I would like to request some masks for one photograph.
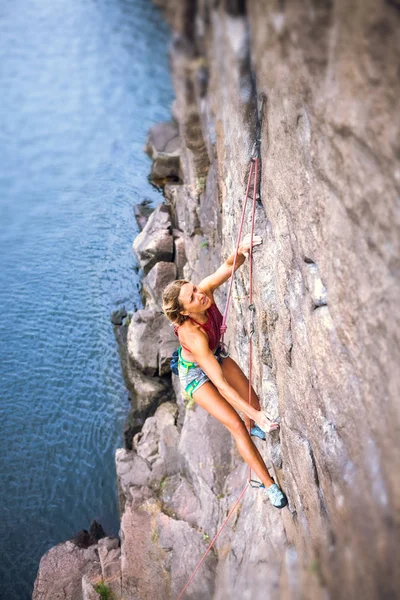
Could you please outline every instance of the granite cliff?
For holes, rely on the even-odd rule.
[[[160,292],[165,283],[181,275],[196,282],[217,267],[233,249],[256,128],[257,97],[262,92],[266,97],[261,134],[260,204],[256,214],[256,231],[264,240],[254,253],[255,316],[254,385],[269,416],[281,418],[280,431],[257,445],[289,498],[289,507],[280,512],[271,507],[259,490],[249,490],[184,598],[201,599],[392,599],[400,588],[397,560],[400,506],[399,449],[399,315],[398,311],[400,260],[400,110],[400,7],[397,2],[343,1],[197,0],[157,0],[175,33],[170,51],[171,69],[176,93],[171,123],[157,125],[150,133],[147,150],[153,160],[152,179],[164,188],[165,202],[151,215],[133,246],[146,276],[143,282],[144,308],[118,329],[125,378],[133,396],[133,416],[125,433],[125,446],[116,455],[121,515],[120,541],[99,540],[98,569],[92,575],[93,559],[80,558],[86,569],[82,597],[43,592],[33,598],[98,598],[88,581],[97,574],[109,583],[116,597],[128,600],[175,599],[245,483],[247,471],[226,431],[199,407],[185,407],[176,378],[169,373],[168,359],[177,342],[160,309]],[[232,356],[246,369],[248,354],[248,264],[238,270],[228,324],[228,339]]]

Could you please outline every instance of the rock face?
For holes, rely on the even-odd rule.
[[[279,513],[267,506],[262,511],[253,491],[245,498],[233,533],[229,529],[217,551],[218,562],[213,597],[346,598],[391,598],[399,587],[395,561],[400,487],[398,430],[399,358],[399,221],[399,91],[398,67],[400,14],[396,3],[354,2],[351,12],[343,0],[320,3],[281,3],[229,1],[192,3],[180,0],[159,3],[176,33],[170,53],[176,98],[172,112],[179,126],[184,186],[165,186],[166,203],[171,212],[172,227],[183,231],[186,259],[183,275],[197,282],[231,252],[238,225],[254,137],[257,92],[266,94],[261,135],[261,204],[256,213],[256,233],[263,236],[263,245],[253,252],[256,319],[254,385],[271,416],[281,415],[281,434],[269,439],[263,450],[290,500],[289,508]],[[163,511],[172,505],[179,518],[194,525],[197,506],[224,506],[218,492],[206,500],[196,484],[190,497],[190,485],[213,475],[207,456],[224,452],[214,437],[208,448],[201,444],[201,456],[207,466],[203,473],[190,454],[182,455],[182,470],[166,483],[160,498]],[[246,264],[238,274],[230,312],[229,337],[233,354],[243,366],[248,358],[247,330],[249,319],[246,299],[249,272]],[[235,457],[224,475],[214,473],[216,489],[223,490],[240,471],[240,462]],[[186,413],[180,439],[184,437],[192,415]],[[209,524],[219,522],[216,509],[209,511]]]
[[[304,3],[231,0],[157,0],[175,33],[171,49],[171,66],[176,95],[172,114],[178,130],[164,126],[150,134],[148,150],[155,157],[169,146],[168,130],[179,158],[182,181],[164,181],[165,203],[154,212],[133,245],[145,275],[145,306],[120,333],[130,338],[124,355],[129,390],[141,389],[149,418],[131,427],[128,444],[116,454],[121,517],[121,598],[132,600],[167,600],[176,598],[247,481],[247,470],[226,430],[199,407],[185,408],[176,378],[172,375],[173,399],[168,372],[168,352],[160,347],[174,341],[161,324],[160,293],[165,279],[184,276],[196,283],[215,269],[234,250],[256,128],[257,93],[266,94],[261,132],[260,202],[256,212],[256,233],[264,238],[253,257],[255,332],[253,339],[253,384],[270,418],[280,418],[281,431],[256,442],[271,472],[289,496],[289,507],[280,512],[269,505],[262,490],[250,488],[184,596],[193,599],[309,600],[394,599],[400,587],[397,557],[400,506],[399,449],[399,290],[400,85],[398,68],[400,17],[398,3],[354,0],[351,7],[343,0]],[[247,371],[249,319],[248,304],[249,267],[246,262],[236,274],[227,337],[232,357]],[[80,561],[72,568],[76,582],[83,580]],[[250,212],[245,218],[245,234],[249,231]],[[216,298],[222,308],[224,290]],[[100,569],[93,555],[91,568]]]
[[[174,121],[173,122],[158,123],[151,128],[145,148],[146,152],[153,161],[152,165],[151,176],[153,182],[162,186],[170,181],[177,183],[182,182],[182,174],[180,160],[180,139],[177,125]]]
[[[141,432],[134,437],[134,451],[117,450],[117,470],[122,518],[121,525],[121,562],[123,590],[128,598],[165,598],[176,597],[185,583],[185,578],[204,552],[208,538],[205,528],[213,525],[216,499],[208,481],[201,482],[201,490],[194,493],[192,475],[202,479],[196,468],[191,468],[188,458],[193,454],[194,442],[189,419],[186,418],[181,437],[177,424],[178,406],[174,403],[168,402],[161,405],[153,416],[147,420]],[[214,588],[216,559],[213,554],[205,563],[202,576],[191,591],[199,598],[208,598]],[[210,461],[220,457],[218,448],[211,453],[196,452],[198,460],[205,456]],[[198,429],[202,431],[201,420],[209,421],[209,416],[199,408],[200,413],[195,420]],[[208,479],[213,477],[208,465],[204,465],[204,472]],[[215,423],[209,429],[210,436],[214,431]],[[182,548],[190,549],[189,553],[182,554]],[[204,499],[202,505],[198,498]],[[230,464],[229,450],[227,459]],[[212,505],[209,499],[215,499]]]
[[[158,261],[164,261],[171,262],[173,257],[173,240],[171,228],[171,223],[168,209],[161,203],[151,215],[144,228],[136,238],[133,245],[133,249],[143,270],[147,274]]]
[[[60,544],[51,548],[41,559],[37,578],[34,585],[33,600],[97,600],[101,597],[95,588],[102,582],[116,598],[121,598],[121,562],[120,558],[121,552],[118,539],[105,537],[86,548],[81,548],[71,541]]]
[[[174,333],[163,314],[156,310],[144,309],[136,312],[133,316],[128,329],[128,351],[133,364],[139,368],[141,372],[148,376],[152,376],[156,374],[163,375],[169,371],[169,360],[173,351],[175,350],[178,344],[177,338]]]
[[[114,331],[118,344],[123,375],[126,386],[130,393],[131,409],[127,417],[123,431],[125,448],[132,449],[132,438],[142,427],[146,418],[154,413],[159,404],[170,399],[171,393],[170,375],[163,375],[169,368],[170,357],[177,344],[177,340],[171,338],[171,330],[163,319],[162,330],[166,329],[165,339],[161,339],[159,330],[154,343],[149,345],[148,341],[134,338],[139,333],[148,333],[145,322],[143,325],[140,314],[147,311],[139,311],[135,315],[135,320],[128,325],[124,324],[118,327],[114,327]],[[149,376],[139,369],[141,364],[146,371],[161,373],[162,376]],[[131,354],[138,355],[138,362],[131,358]],[[160,323],[160,314],[156,312],[150,314],[157,316]],[[128,337],[134,340],[132,345],[128,344]],[[144,350],[143,357],[140,353],[140,347]],[[135,334],[135,327],[139,328]],[[148,325],[151,331],[151,324]]]
[[[162,307],[162,291],[169,283],[177,278],[177,267],[175,263],[171,262],[166,262],[160,261],[155,264],[143,281],[143,288],[147,297],[146,300],[146,305],[150,305],[153,304],[160,312]]]

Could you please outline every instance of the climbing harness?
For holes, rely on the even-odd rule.
[[[178,351],[179,362],[181,366],[185,371],[187,373],[189,369],[190,368],[195,367],[198,365],[196,363],[188,361],[182,358],[181,351],[182,351],[182,347],[180,347],[179,346]]]
[[[230,303],[235,270],[240,243],[241,239],[247,204],[250,192],[251,184],[253,184],[253,200],[251,218],[251,233],[249,255],[249,304],[248,308],[250,312],[249,347],[249,374],[248,403],[251,404],[252,382],[252,343],[255,330],[255,307],[253,303],[253,266],[252,262],[253,244],[253,238],[256,206],[259,202],[258,185],[259,167],[260,161],[261,127],[265,96],[260,94],[260,107],[257,113],[256,138],[253,147],[245,197],[235,251],[228,293],[221,328],[220,327],[221,337],[220,344],[224,344],[224,335],[227,328],[226,324],[229,305]],[[210,543],[198,564],[176,600],[181,600],[184,594],[226,525],[242,499],[248,487],[264,487],[263,484],[251,478],[251,469],[249,469],[248,480],[245,486],[215,536]],[[251,420],[249,426],[249,433],[252,426]]]

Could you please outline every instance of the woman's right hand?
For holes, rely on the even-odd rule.
[[[263,240],[261,236],[255,235],[247,234],[243,239],[240,244],[238,251],[240,253],[248,257],[250,248],[251,246],[255,246],[261,244]]]
[[[275,422],[272,422],[268,417],[265,411],[260,410],[254,419],[255,424],[259,426],[265,433],[270,433],[270,432],[278,429],[279,428],[279,424]]]

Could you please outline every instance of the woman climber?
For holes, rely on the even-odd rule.
[[[168,319],[174,323],[174,330],[181,344],[178,350],[178,371],[182,389],[198,404],[227,427],[233,436],[240,454],[261,481],[273,506],[281,508],[287,505],[287,498],[270,476],[262,458],[237,411],[244,413],[247,425],[251,419],[255,424],[250,434],[266,439],[264,433],[278,429],[278,424],[270,421],[264,411],[261,411],[258,397],[252,388],[251,405],[243,399],[248,396],[248,380],[238,365],[219,344],[221,326],[223,318],[214,301],[213,291],[230,278],[235,255],[231,255],[213,274],[203,279],[198,286],[186,280],[177,280],[169,284],[163,291],[163,310]],[[236,261],[235,270],[243,264],[251,243],[251,235],[244,238],[239,247]],[[260,236],[253,236],[253,246],[262,243]]]

